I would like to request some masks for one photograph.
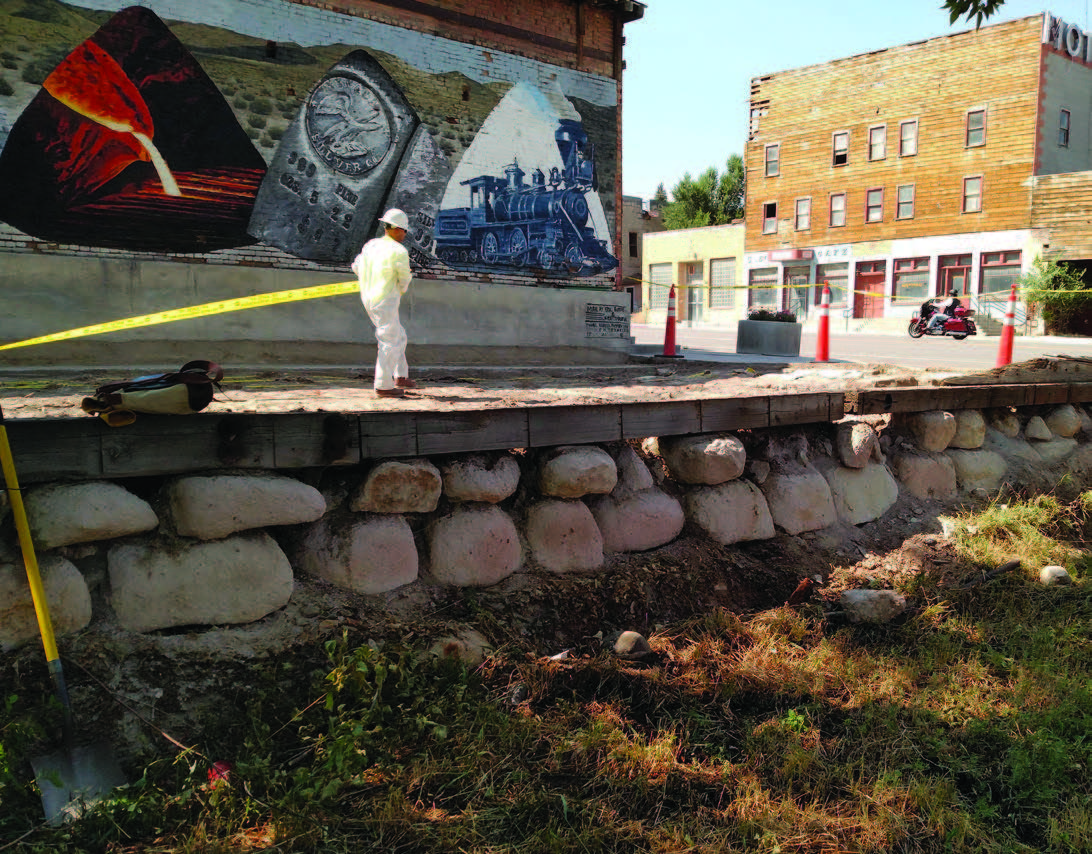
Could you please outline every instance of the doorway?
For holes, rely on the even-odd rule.
[[[685,318],[690,324],[703,321],[704,291],[703,262],[689,262],[683,264],[683,282],[686,289],[686,313]]]
[[[863,319],[872,318],[879,318],[884,316],[884,296],[886,276],[886,261],[861,262],[857,266],[855,282],[854,309],[854,317]]]
[[[793,312],[799,321],[805,320],[809,308],[810,267],[806,266],[786,267],[784,272],[786,288],[785,297],[787,301],[786,309]]]

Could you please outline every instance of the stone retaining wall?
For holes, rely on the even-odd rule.
[[[647,551],[668,544],[685,530],[725,545],[878,520],[903,496],[941,502],[992,495],[1007,485],[1046,491],[1065,478],[1080,488],[1092,482],[1092,420],[1083,408],[1070,405],[852,417],[837,423],[724,434],[676,436],[606,444],[371,462],[357,469],[315,470],[289,477],[275,472],[215,473],[119,483],[42,484],[26,489],[24,498],[57,633],[78,632],[98,617],[135,632],[253,622],[289,603],[297,576],[309,575],[362,594],[381,596],[411,585],[492,586],[516,573],[593,573],[609,570],[613,553]],[[6,494],[0,503],[0,650],[14,649],[39,637]]]

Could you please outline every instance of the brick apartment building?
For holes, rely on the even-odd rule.
[[[1092,88],[1092,38],[1075,26],[1046,13],[982,28],[751,79],[749,135],[746,146],[747,188],[745,274],[750,304],[792,308],[803,314],[819,302],[822,282],[832,285],[835,304],[858,326],[905,320],[923,300],[953,288],[970,297],[981,317],[1000,314],[1011,285],[1039,257],[1092,265],[1092,148],[1089,92]]]
[[[658,233],[664,231],[663,220],[659,209],[646,209],[642,198],[635,196],[622,196],[620,275],[623,289],[631,295],[630,311],[635,313],[641,311],[643,304],[643,253],[644,235]]]
[[[61,0],[0,10],[0,28],[7,50],[0,82],[0,311],[6,318],[0,343],[202,303],[351,279],[348,264],[389,206],[407,210],[412,227],[407,240],[418,281],[405,311],[418,359],[454,360],[492,346],[510,355],[529,345],[544,355],[568,348],[626,348],[629,299],[615,290],[621,282],[621,132],[623,27],[643,16],[644,4],[632,0],[253,0]],[[5,353],[7,364],[161,364],[200,356],[231,363],[360,363],[370,330],[352,293],[339,297],[118,332]],[[119,98],[83,85],[91,66],[105,70]],[[121,103],[131,105],[133,116],[111,116]]]

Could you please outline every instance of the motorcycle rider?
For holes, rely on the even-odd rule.
[[[942,327],[945,322],[953,317],[956,309],[962,305],[955,290],[951,289],[948,293],[947,297],[939,297],[933,301],[936,308],[935,312],[929,319],[926,330],[928,332],[934,329],[939,325]]]

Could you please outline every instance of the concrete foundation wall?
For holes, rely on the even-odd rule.
[[[632,343],[628,322],[628,294],[622,292],[526,287],[435,279],[414,280],[402,304],[402,319],[409,337],[408,357],[411,364],[610,364],[624,361]],[[20,341],[71,329],[178,308],[270,292],[354,280],[350,271],[324,272],[50,255],[15,254],[5,256],[0,302],[6,341]],[[232,366],[254,366],[342,364],[368,366],[376,359],[373,329],[356,294],[287,303],[13,349],[2,353],[6,365],[162,366],[202,357]]]

